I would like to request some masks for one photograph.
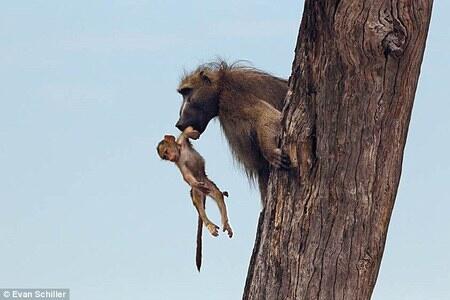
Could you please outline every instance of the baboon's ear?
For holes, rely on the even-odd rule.
[[[202,80],[203,81],[206,83],[211,84],[211,81],[207,74],[203,71],[200,71],[199,76],[200,74],[200,77]]]
[[[172,135],[165,135],[164,138],[164,140],[171,142],[175,142],[175,137]]]

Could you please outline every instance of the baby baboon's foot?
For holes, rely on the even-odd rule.
[[[210,223],[206,225],[207,228],[210,233],[214,236],[218,236],[219,233],[218,232],[219,227],[213,223]]]
[[[233,236],[233,232],[231,228],[231,227],[227,221],[223,226],[223,232],[225,232],[225,230],[228,234],[229,238],[231,238]]]
[[[285,169],[289,169],[291,166],[291,162],[289,156],[285,153],[279,148],[276,148],[272,153],[269,158],[269,163],[274,166],[278,168]]]

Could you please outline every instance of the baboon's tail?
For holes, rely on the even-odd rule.
[[[224,191],[222,192],[223,196],[228,197],[229,197],[229,195],[227,191]]]
[[[196,266],[198,271],[200,272],[202,260],[202,234],[203,222],[200,216],[198,216],[197,236],[196,241]]]
[[[196,243],[196,262],[197,270],[200,272],[202,260],[202,236],[203,222],[199,213],[198,218],[197,234]],[[203,207],[206,208],[206,197],[203,197]]]

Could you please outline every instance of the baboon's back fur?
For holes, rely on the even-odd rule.
[[[194,71],[183,76],[180,86],[200,80],[200,74],[206,74],[219,90],[219,111],[218,115],[221,126],[228,141],[233,154],[233,158],[243,166],[246,173],[250,180],[258,180],[261,192],[263,193],[267,184],[269,171],[269,164],[262,154],[255,133],[255,125],[248,121],[249,115],[264,114],[265,110],[261,109],[261,100],[268,103],[280,112],[283,108],[287,87],[287,81],[255,68],[244,65],[240,62],[229,65],[224,60],[201,65]],[[258,118],[264,118],[264,115],[259,115]]]
[[[226,90],[233,91],[239,97],[246,97],[246,95],[251,94],[269,103],[281,112],[284,104],[284,100],[287,90],[287,80],[274,76],[266,72],[244,64],[244,61],[238,61],[232,64],[228,64],[222,60],[207,63],[200,65],[195,71],[188,73],[186,71],[181,80],[180,86],[187,81],[191,81],[195,78],[198,78],[198,74],[204,72],[214,79],[218,80],[219,88]]]

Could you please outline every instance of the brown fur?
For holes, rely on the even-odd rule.
[[[281,114],[287,89],[287,81],[253,68],[237,65],[229,65],[221,61],[200,66],[193,72],[184,76],[177,90],[183,95],[183,103],[177,127],[182,130],[188,126],[192,126],[201,133],[205,130],[208,123],[211,119],[217,116],[236,160],[241,163],[250,179],[257,179],[262,197],[266,192],[270,165],[286,168],[290,165],[289,158],[277,146],[277,136],[281,130]]]

